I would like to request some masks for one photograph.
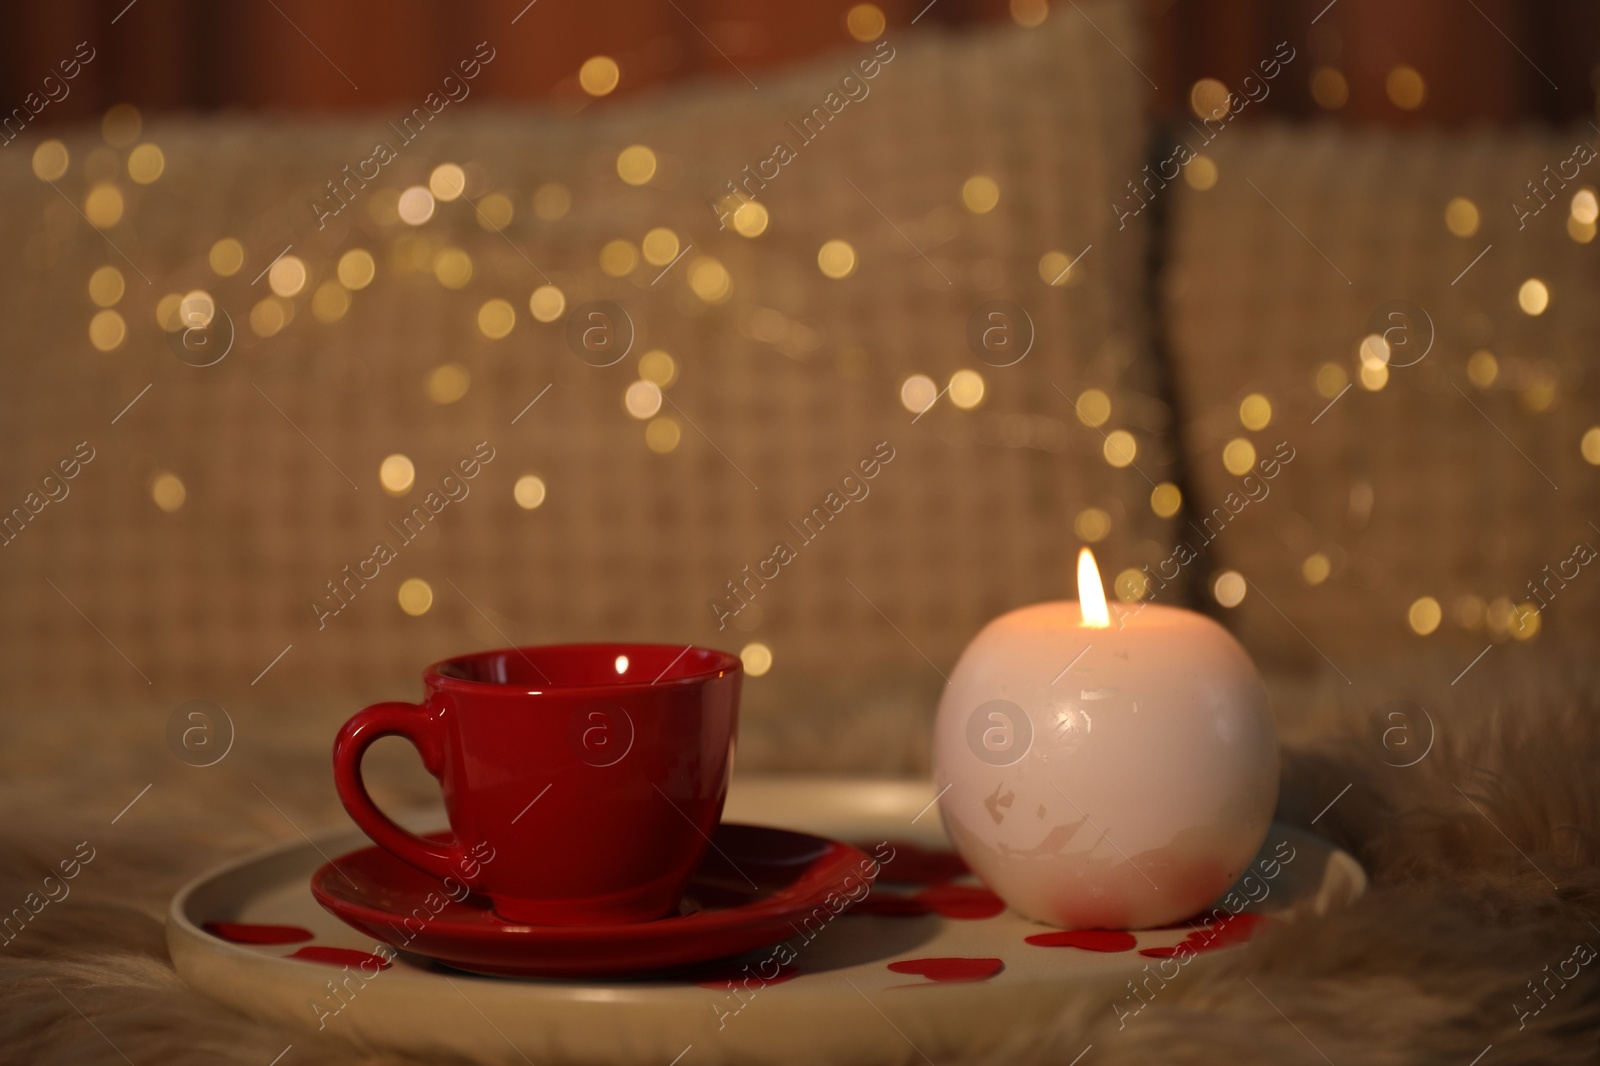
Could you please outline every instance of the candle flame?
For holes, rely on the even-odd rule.
[[[1090,548],[1082,547],[1079,554],[1077,577],[1082,625],[1091,628],[1108,628],[1110,624],[1109,611],[1101,577]]]

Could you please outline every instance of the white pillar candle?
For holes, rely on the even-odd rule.
[[[989,623],[964,650],[942,698],[934,730],[933,767],[943,822],[964,860],[1012,908],[1033,920],[1071,928],[1150,928],[1189,918],[1216,900],[1253,860],[1269,828],[1278,791],[1278,748],[1261,678],[1242,646],[1216,622],[1191,611],[1149,604],[1108,606],[1092,555],[1084,548],[1079,561],[1079,601],[1048,602],[1015,610]]]

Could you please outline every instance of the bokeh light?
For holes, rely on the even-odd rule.
[[[473,275],[474,269],[472,259],[464,250],[454,247],[444,247],[434,254],[432,268],[436,278],[443,287],[453,290],[461,289],[469,283]]]
[[[1227,570],[1216,576],[1212,584],[1212,593],[1217,603],[1226,608],[1234,608],[1243,602],[1248,588],[1245,578],[1237,570]]]
[[[1519,306],[1527,315],[1534,316],[1542,314],[1546,309],[1550,301],[1550,295],[1546,284],[1538,278],[1528,278],[1519,288],[1517,296]]]
[[[1585,461],[1592,465],[1600,466],[1600,425],[1595,425],[1586,430],[1580,441],[1580,452]]]
[[[541,506],[546,499],[547,491],[545,482],[538,475],[526,474],[519,477],[514,484],[513,495],[516,505],[525,510],[534,510]]]
[[[1413,632],[1420,636],[1427,636],[1437,629],[1442,619],[1442,610],[1438,600],[1431,596],[1424,596],[1415,600],[1409,607],[1407,617],[1409,626]]]
[[[745,201],[733,214],[732,221],[734,228],[740,235],[750,238],[760,236],[766,229],[769,223],[769,213],[766,207],[753,200]]]
[[[932,378],[922,374],[913,374],[902,382],[899,395],[903,408],[915,414],[921,414],[935,402],[939,393],[939,388]]]
[[[1204,154],[1195,154],[1183,168],[1183,174],[1186,184],[1197,191],[1208,191],[1216,185],[1219,174],[1218,168],[1212,158]]]
[[[677,379],[677,365],[670,354],[658,349],[646,352],[639,360],[638,371],[641,379],[650,382],[663,389],[669,386]]]
[[[1385,81],[1385,89],[1389,99],[1396,106],[1404,110],[1416,110],[1422,106],[1426,97],[1426,85],[1422,75],[1414,68],[1404,64],[1394,67],[1389,71]]]
[[[857,267],[857,258],[855,250],[849,242],[842,239],[830,239],[822,245],[817,254],[817,262],[820,270],[826,277],[837,280],[847,278],[853,274]]]
[[[304,263],[299,257],[287,254],[280,256],[268,270],[268,285],[274,294],[284,297],[291,297],[302,291],[308,280],[308,272]]]
[[[92,302],[101,307],[111,307],[120,301],[125,292],[125,281],[121,272],[114,266],[106,265],[97,269],[91,274],[88,284],[88,291]]]
[[[466,367],[458,363],[449,363],[441,365],[430,372],[427,379],[425,389],[430,400],[441,405],[453,404],[464,397],[470,386],[470,376]]]
[[[973,409],[981,403],[985,394],[985,383],[981,374],[975,370],[965,368],[956,371],[949,380],[948,393],[953,406],[965,410]]]
[[[1112,410],[1110,398],[1106,392],[1097,388],[1090,388],[1080,393],[1075,405],[1075,411],[1080,422],[1089,427],[1096,428],[1104,424],[1110,417]]]
[[[415,478],[415,470],[413,462],[405,454],[395,453],[384,458],[380,464],[379,471],[380,484],[386,493],[395,496],[402,496],[412,488]]]
[[[1013,21],[1025,28],[1034,28],[1042,24],[1048,16],[1049,12],[1048,0],[1009,0],[1009,10]]]
[[[361,290],[371,283],[375,274],[375,260],[369,251],[359,248],[346,251],[340,258],[337,267],[337,277],[341,284],[353,291]]]
[[[108,309],[99,311],[91,318],[88,332],[91,343],[95,348],[103,352],[114,351],[122,345],[127,335],[126,323],[118,312]]]
[[[741,649],[740,658],[746,674],[753,677],[760,677],[769,672],[773,663],[773,656],[771,650],[765,643],[753,642],[746,645]]]
[[[1327,579],[1331,572],[1331,561],[1325,553],[1318,552],[1306,557],[1301,566],[1302,577],[1308,585],[1315,586],[1319,585]]]
[[[1318,369],[1314,382],[1316,390],[1320,396],[1330,400],[1338,396],[1345,388],[1349,382],[1348,376],[1344,368],[1335,363],[1329,362],[1321,365]]]
[[[846,30],[852,38],[861,42],[870,42],[882,35],[886,26],[886,19],[881,9],[873,3],[861,3],[850,8],[846,15]]]
[[[1470,356],[1467,363],[1467,373],[1470,383],[1481,389],[1487,389],[1496,381],[1499,372],[1498,361],[1491,351],[1484,349],[1479,349]]]
[[[1218,79],[1207,77],[1198,80],[1191,87],[1189,95],[1190,108],[1197,118],[1214,120],[1221,119],[1230,112],[1230,93],[1225,84]]]
[[[641,186],[649,182],[657,171],[657,158],[651,149],[643,145],[634,144],[625,148],[618,155],[616,166],[619,177],[626,183],[633,186]]]
[[[502,231],[513,220],[515,208],[512,199],[503,193],[495,192],[482,197],[476,205],[478,222],[481,228],[494,232]]]
[[[83,212],[93,226],[101,229],[105,229],[115,226],[122,218],[124,211],[124,201],[121,191],[113,184],[103,182],[95,185],[90,189],[84,203]]]
[[[253,333],[264,338],[274,336],[289,324],[293,316],[293,305],[287,301],[275,296],[269,296],[254,304],[249,314],[249,321]]]
[[[679,238],[673,230],[665,227],[656,227],[647,232],[641,243],[641,251],[645,261],[655,266],[665,266],[673,261],[678,254],[680,247]]]
[[[129,176],[136,184],[147,185],[158,180],[164,172],[165,166],[164,154],[160,148],[153,144],[146,143],[136,146],[128,157],[127,166]]]
[[[1348,83],[1342,72],[1335,68],[1324,66],[1315,69],[1310,82],[1310,90],[1314,101],[1325,110],[1339,110],[1348,100]]]
[[[708,304],[719,304],[725,302],[732,293],[731,276],[720,261],[710,256],[702,256],[694,259],[690,264],[688,270],[689,285],[694,294]]]
[[[998,203],[1000,192],[998,185],[994,180],[986,175],[979,174],[968,178],[962,187],[961,194],[964,206],[974,214],[984,214],[990,212]]]
[[[1115,430],[1106,436],[1102,448],[1104,460],[1114,468],[1123,468],[1133,464],[1137,454],[1137,441],[1128,430]]]
[[[578,73],[579,83],[583,91],[591,96],[598,97],[608,95],[616,88],[620,80],[620,68],[613,58],[603,55],[597,55],[589,58],[581,65]]]
[[[319,322],[330,324],[342,318],[348,311],[351,304],[350,291],[336,279],[328,279],[317,288],[312,296],[311,307],[313,315]]]
[[[486,337],[492,339],[502,339],[511,332],[515,324],[515,310],[509,301],[499,298],[493,298],[480,305],[476,320],[479,331]]]
[[[1271,404],[1267,397],[1259,393],[1248,394],[1241,402],[1238,411],[1241,424],[1248,430],[1257,431],[1263,429],[1271,423],[1273,413]]]
[[[608,242],[601,249],[599,256],[599,265],[604,273],[612,277],[624,277],[636,268],[639,258],[638,251],[632,243],[624,239],[619,238]]]
[[[542,323],[554,322],[562,316],[566,307],[565,295],[560,288],[552,284],[546,284],[536,288],[529,298],[529,311],[535,320]]]
[[[645,438],[647,446],[651,451],[660,454],[670,453],[677,447],[681,439],[681,431],[676,421],[670,417],[662,416],[651,420],[646,427]]]
[[[43,181],[55,181],[62,177],[67,171],[70,161],[70,153],[60,140],[50,139],[40,143],[35,149],[32,158],[32,169],[36,177]]]
[[[181,479],[174,473],[164,471],[157,474],[151,485],[151,493],[152,499],[158,508],[167,513],[177,512],[184,504],[187,496],[186,487]]]
[[[1096,507],[1089,507],[1078,513],[1074,520],[1074,532],[1084,543],[1095,543],[1105,538],[1111,532],[1112,524],[1110,515],[1103,509]]]
[[[1169,518],[1178,513],[1182,503],[1182,492],[1173,482],[1164,482],[1157,485],[1152,491],[1150,497],[1150,505],[1153,513],[1162,518]]]
[[[213,272],[220,277],[230,277],[242,268],[246,252],[241,242],[233,238],[222,238],[214,243],[208,253],[208,263]]]
[[[1222,449],[1222,462],[1225,469],[1235,476],[1242,476],[1250,472],[1256,461],[1256,452],[1253,444],[1247,439],[1241,437],[1230,440]]]
[[[431,172],[428,181],[428,190],[438,202],[451,202],[464,194],[465,190],[466,176],[462,167],[455,163],[448,162],[437,165]]]
[[[1473,236],[1478,230],[1480,223],[1480,214],[1474,202],[1464,197],[1456,197],[1449,201],[1445,210],[1445,222],[1448,229],[1453,235],[1463,238]]]
[[[660,411],[663,401],[663,395],[659,386],[652,382],[644,380],[638,380],[631,383],[624,393],[624,407],[631,416],[640,420],[646,420],[653,417]]]
[[[412,577],[403,581],[397,590],[397,601],[402,611],[409,616],[418,617],[425,614],[430,610],[434,600],[433,590],[428,582],[420,578]]]
[[[435,210],[435,200],[428,188],[418,185],[408,187],[402,192],[396,205],[396,210],[401,221],[413,226],[421,226],[432,218]]]

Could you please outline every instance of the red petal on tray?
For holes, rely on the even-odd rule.
[[[311,931],[297,926],[226,922],[204,922],[202,928],[207,932],[231,943],[258,945],[269,945],[295,943],[312,940],[314,935]]]
[[[928,849],[913,843],[901,841],[892,841],[887,844],[892,848],[894,857],[880,866],[879,881],[889,883],[932,885],[945,883],[969,872],[966,863],[953,851]],[[869,846],[862,850],[872,850]]]
[[[1004,910],[1004,902],[989,889],[981,887],[949,885],[933,885],[916,894],[913,898],[943,917],[965,920],[974,920],[992,917]]]
[[[998,958],[938,957],[898,961],[887,964],[889,970],[896,973],[924,976],[937,983],[986,981],[1003,970],[1004,962]]]
[[[1027,944],[1045,947],[1073,947],[1096,952],[1124,952],[1133,950],[1137,941],[1133,934],[1118,930],[1059,930],[1025,937]]]
[[[336,966],[349,966],[371,970],[387,969],[391,963],[386,959],[360,950],[321,946],[307,946],[292,953],[287,957]]]

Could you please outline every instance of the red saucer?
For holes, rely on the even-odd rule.
[[[859,898],[878,870],[874,861],[856,847],[801,833],[749,825],[723,824],[713,833],[713,845],[691,881],[677,915],[650,922],[600,926],[533,926],[504,920],[476,895],[459,902],[450,898],[439,881],[374,846],[355,851],[319,868],[311,877],[311,891],[319,903],[341,920],[382,942],[460,969],[499,976],[586,977],[635,975],[691,966],[759,948],[793,936],[805,920],[825,924],[854,897]]]

